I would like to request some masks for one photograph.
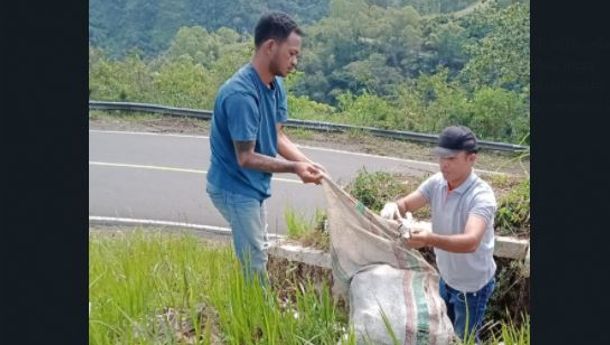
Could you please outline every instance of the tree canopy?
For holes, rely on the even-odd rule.
[[[529,134],[530,21],[529,1],[372,0],[256,1],[234,0],[188,1],[92,0],[90,6],[90,81],[90,97],[97,99],[142,101],[211,109],[216,89],[252,56],[253,48],[252,29],[256,20],[267,9],[281,9],[294,16],[306,34],[297,72],[288,78],[290,112],[293,117],[429,132],[436,132],[450,124],[468,125],[484,139],[518,143]]]

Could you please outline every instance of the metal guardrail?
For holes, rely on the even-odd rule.
[[[432,143],[436,143],[438,139],[438,135],[413,132],[409,131],[388,130],[370,127],[357,126],[319,121],[289,119],[285,125],[291,127],[313,130],[334,132],[357,131],[367,132],[373,135],[388,138]],[[174,116],[180,116],[191,117],[209,120],[212,116],[212,111],[186,108],[182,108],[153,104],[144,103],[122,102],[99,101],[89,100],[89,108],[96,110],[112,110],[144,112],[157,113]],[[479,146],[482,148],[501,151],[517,152],[526,151],[530,147],[506,143],[488,141],[479,141]]]

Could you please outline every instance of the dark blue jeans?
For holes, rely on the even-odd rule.
[[[439,293],[444,300],[447,307],[448,316],[452,322],[454,327],[455,332],[463,341],[465,333],[471,335],[474,328],[477,343],[481,342],[479,336],[479,329],[483,320],[488,300],[491,296],[495,286],[495,278],[493,278],[484,286],[479,291],[465,293],[457,290],[446,284],[446,282],[441,278],[439,284]],[[466,324],[468,327],[468,333],[465,332]]]

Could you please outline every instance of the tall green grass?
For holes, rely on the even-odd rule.
[[[494,344],[501,342],[505,345],[530,345],[530,320],[528,315],[523,315],[521,325],[517,326],[511,321],[502,324],[499,334],[493,334],[493,340]]]
[[[89,326],[90,344],[183,344],[188,338],[199,344],[337,344],[345,328],[346,316],[338,313],[327,286],[319,292],[308,282],[299,282],[294,302],[280,303],[275,292],[258,284],[246,284],[231,247],[203,245],[195,237],[144,233],[138,231],[114,237],[99,234],[90,236],[89,249],[89,296],[91,307]],[[207,315],[200,315],[203,309]]]
[[[230,246],[205,242],[193,236],[136,231],[115,235],[91,232],[89,242],[89,300],[91,307],[89,322],[89,343],[97,345],[114,344],[294,344],[356,344],[356,338],[352,328],[347,325],[347,316],[333,300],[327,283],[316,286],[308,279],[293,282],[291,298],[278,299],[279,293],[268,286],[262,286],[257,281],[246,283]],[[529,320],[521,326],[502,325],[502,332],[490,343],[529,345]]]
[[[304,215],[295,210],[292,206],[288,205],[284,211],[284,216],[287,228],[287,235],[289,239],[296,240],[304,246],[309,246],[324,250],[330,249],[329,235],[325,227],[325,222],[327,218],[326,212],[318,209],[315,210],[315,214],[309,219]]]

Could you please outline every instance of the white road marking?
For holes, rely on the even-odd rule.
[[[160,220],[142,219],[116,217],[96,216],[89,216],[89,222],[108,223],[138,225],[144,225],[163,226],[184,228],[200,230],[228,236],[231,236],[232,232],[230,228],[217,226],[197,224],[180,222],[164,221]],[[276,234],[268,233],[268,238],[279,238],[284,236]]]
[[[89,165],[100,166],[115,167],[128,168],[143,169],[163,171],[179,172],[184,173],[203,174],[207,174],[207,171],[203,170],[169,167],[161,166],[143,165],[124,163],[98,162],[100,161],[89,161]],[[284,182],[290,183],[303,184],[302,181],[294,179],[289,179],[277,177],[272,178],[273,181]]]
[[[365,153],[353,152],[335,149],[318,147],[296,144],[297,147],[312,150],[356,156],[380,159],[384,159],[399,162],[419,164],[435,168],[438,168],[438,163],[399,158],[395,157],[377,155]],[[136,132],[130,131],[95,130],[90,129],[89,131],[94,133],[111,134],[134,135],[158,136],[183,138],[210,139],[208,136],[194,135],[187,135],[167,133]],[[474,168],[476,170],[474,171],[486,174],[497,175],[511,176],[511,174]]]
[[[100,130],[90,129],[89,132],[107,134],[111,134],[134,135],[157,136],[184,138],[209,139],[209,136],[191,135],[187,135],[171,133],[162,133],[142,132],[126,131],[104,130]]]
[[[142,165],[123,163],[116,163],[93,161],[89,161],[89,165],[119,167],[145,169],[165,171],[182,172],[186,173],[203,174],[207,174],[207,171],[201,170],[190,169],[169,167],[156,166],[146,165]]]
[[[89,221],[106,222],[119,223],[148,225],[167,226],[189,228],[209,231],[218,233],[223,234],[231,234],[231,229],[229,228],[216,226],[195,224],[189,223],[167,221],[146,219],[141,219],[127,218],[117,217],[95,216],[89,216]]]
[[[412,163],[422,164],[436,167],[437,163],[398,158],[394,157],[377,155],[365,153],[352,152],[348,151],[318,147],[296,144],[296,147],[319,151],[353,155],[358,156],[375,158]],[[205,139],[209,139],[209,136],[186,135],[166,133],[137,132],[123,131],[89,130],[90,132],[101,133],[131,135],[161,136],[167,137],[186,138]]]

